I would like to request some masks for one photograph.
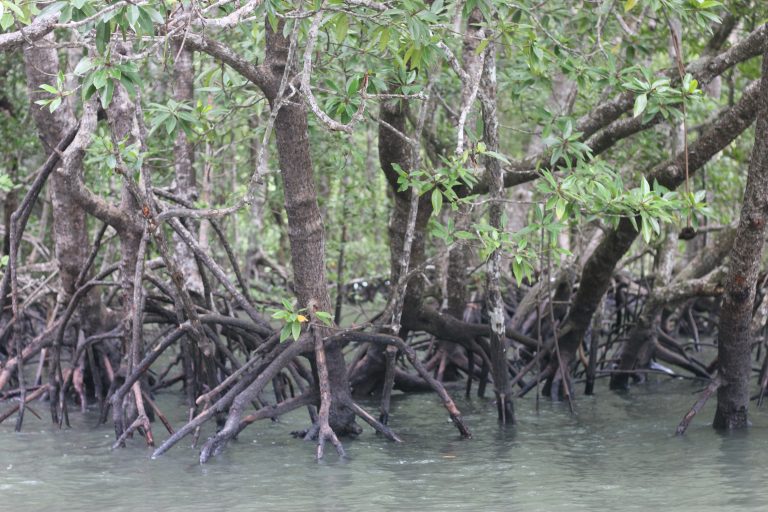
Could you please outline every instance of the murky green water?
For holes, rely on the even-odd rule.
[[[204,467],[197,464],[197,451],[181,444],[159,460],[149,460],[149,452],[137,438],[125,450],[109,451],[113,436],[110,426],[96,426],[96,413],[73,414],[73,429],[58,431],[28,413],[24,433],[12,433],[12,420],[0,427],[0,511],[189,511],[256,510],[263,511],[408,510],[431,511],[460,510],[504,511],[655,510],[696,511],[768,510],[768,410],[753,410],[753,428],[746,434],[723,436],[710,430],[713,404],[709,404],[682,439],[672,435],[677,422],[694,400],[698,384],[668,381],[633,389],[632,396],[621,397],[608,392],[603,381],[596,397],[578,397],[575,416],[570,415],[566,405],[543,402],[537,416],[532,398],[516,402],[520,425],[503,432],[496,426],[493,404],[481,400],[458,401],[476,437],[470,441],[460,441],[438,402],[431,394],[394,398],[392,425],[407,442],[398,446],[381,439],[368,430],[356,441],[344,441],[350,458],[340,462],[331,449],[323,463],[313,461],[313,445],[289,437],[289,431],[306,427],[306,414],[300,410],[276,423],[263,422],[250,427],[222,455]],[[176,395],[168,394],[159,401],[179,424],[183,415]],[[155,425],[155,436],[163,438],[162,425]],[[38,405],[41,415],[48,410]]]

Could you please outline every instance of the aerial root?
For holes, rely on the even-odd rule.
[[[329,419],[332,397],[322,332],[321,327],[313,327],[313,332],[315,355],[318,377],[318,385],[320,397],[320,406],[317,423],[318,429],[316,459],[319,460],[323,458],[325,442],[329,440],[335,447],[339,457],[344,457],[345,453],[344,449],[336,434],[330,426]],[[309,310],[312,319],[314,319],[314,311],[310,304]]]
[[[383,425],[387,425],[389,420],[389,415],[391,399],[391,395],[394,384],[395,376],[395,368],[397,351],[397,347],[393,345],[388,345],[385,350],[386,363],[384,383],[382,393],[379,422]]]
[[[462,437],[468,439],[472,437],[471,432],[463,419],[459,410],[443,385],[443,384],[433,377],[420,361],[417,354],[414,349],[405,343],[399,337],[382,334],[376,334],[356,332],[343,332],[329,338],[325,343],[340,342],[347,340],[388,345],[394,345],[406,355],[406,357],[417,372],[430,386],[440,398],[452,421]]]
[[[711,381],[709,385],[704,390],[699,398],[685,415],[677,427],[675,433],[679,436],[685,433],[690,423],[698,412],[701,410],[711,396],[720,386],[721,382],[719,376]]]
[[[378,421],[362,407],[353,400],[349,400],[344,403],[355,412],[355,414],[377,431],[393,442],[403,442],[401,438],[394,433],[388,426],[383,423]]]
[[[142,395],[145,402],[153,411],[164,425],[169,434],[174,435],[174,430],[170,422],[166,416],[159,408],[146,392],[142,390]]]
[[[209,438],[200,450],[200,463],[205,463],[218,453],[248,425],[261,419],[274,418],[297,408],[320,403],[318,414],[308,431],[294,434],[307,440],[317,440],[316,457],[321,460],[325,453],[325,443],[330,441],[340,456],[345,456],[344,448],[330,425],[329,419],[333,396],[331,392],[325,353],[325,346],[330,343],[341,342],[347,339],[363,342],[371,342],[393,346],[402,351],[419,374],[440,397],[452,421],[463,437],[470,438],[471,433],[465,424],[460,412],[442,384],[432,377],[418,358],[417,354],[399,338],[358,332],[347,332],[324,339],[319,329],[312,328],[312,332],[302,336],[299,341],[278,345],[257,364],[244,370],[240,378],[217,400],[180,428],[153,453],[153,458],[161,455],[216,414],[229,408],[226,424],[219,432]],[[317,385],[298,396],[258,410],[246,416],[244,411],[254,399],[279,373],[310,346],[314,346],[318,375]],[[386,438],[394,442],[402,442],[401,438],[391,429],[350,398],[341,398],[342,404]]]
[[[344,458],[346,454],[342,444],[339,440],[336,434],[326,421],[325,424],[320,424],[318,433],[316,457],[318,461],[322,459],[324,455],[324,446],[326,441],[330,441],[336,449],[337,453],[340,458]]]
[[[24,398],[25,404],[30,402],[42,396],[49,388],[47,385],[42,385],[35,390],[27,394]],[[0,424],[19,410],[21,404],[20,402],[10,406],[7,410],[0,414]]]
[[[139,415],[129,427],[125,429],[117,440],[112,446],[111,449],[113,450],[124,446],[125,441],[136,429],[143,430],[149,446],[153,446],[151,431],[149,429],[149,418],[145,415]]]

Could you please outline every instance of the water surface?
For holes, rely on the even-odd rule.
[[[673,510],[677,511],[768,510],[768,489],[765,478],[768,467],[768,411],[752,408],[753,428],[747,433],[720,435],[710,429],[714,400],[697,416],[685,437],[674,437],[673,430],[703,385],[684,381],[661,381],[633,388],[631,395],[616,396],[601,382],[594,397],[577,396],[574,416],[565,405],[543,401],[537,414],[533,397],[517,401],[518,426],[501,430],[495,422],[495,407],[486,399],[457,400],[475,436],[471,441],[460,440],[435,395],[393,396],[391,425],[406,443],[390,444],[367,429],[357,441],[344,440],[349,459],[340,462],[329,445],[325,462],[314,462],[314,445],[293,439],[288,432],[307,427],[306,413],[298,410],[275,423],[261,422],[249,427],[224,453],[205,466],[197,464],[197,450],[182,442],[159,460],[151,460],[141,438],[130,440],[126,449],[109,451],[114,435],[110,425],[97,426],[97,412],[71,414],[73,429],[61,430],[50,428],[46,406],[34,405],[44,419],[26,414],[24,433],[13,433],[13,419],[0,426],[0,511],[255,511],[417,510],[422,511],[478,510],[487,511]],[[157,402],[178,426],[185,414],[177,393],[162,394]],[[152,427],[158,441],[167,435],[159,422]]]

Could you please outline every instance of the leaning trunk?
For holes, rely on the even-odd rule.
[[[582,272],[579,286],[568,321],[560,331],[560,350],[564,369],[574,361],[577,351],[594,313],[609,285],[615,266],[631,246],[637,236],[637,232],[628,218],[622,218],[617,227],[607,233],[585,264]],[[694,175],[697,170],[726,147],[755,120],[758,88],[755,84],[750,84],[745,90],[740,101],[735,105],[721,112],[714,121],[707,126],[700,137],[688,147],[688,157],[689,175]],[[656,167],[647,177],[649,183],[657,182],[670,190],[677,188],[685,181],[685,157],[681,152],[672,160]],[[551,376],[544,387],[544,394],[551,394],[553,384],[559,385],[562,379],[569,382],[570,374],[563,376],[558,368],[559,364],[554,358],[550,363]]]

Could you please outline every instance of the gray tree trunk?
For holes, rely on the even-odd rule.
[[[488,290],[487,305],[491,325],[490,350],[491,366],[499,421],[503,424],[514,424],[515,420],[507,357],[505,333],[506,320],[500,286],[500,269],[502,248],[497,248],[491,255],[488,262],[487,277],[487,286]],[[487,48],[481,84],[483,92],[482,105],[485,144],[490,151],[498,152],[499,148],[497,105],[496,101],[497,93],[495,43],[490,43]],[[489,217],[489,224],[498,231],[502,231],[503,199],[504,189],[501,165],[498,159],[486,156],[485,168],[491,191],[491,201]]]
[[[59,266],[59,275],[62,294],[59,300],[65,300],[75,292],[76,280],[88,257],[89,246],[86,212],[68,190],[66,174],[57,169],[52,174],[49,182],[53,215],[53,238],[56,256]],[[70,101],[65,100],[52,114],[48,108],[38,106],[34,102],[40,99],[50,98],[50,94],[39,89],[42,84],[50,84],[59,72],[59,57],[55,48],[30,46],[24,49],[25,67],[32,114],[44,147],[43,151],[46,155],[58,144],[63,134],[72,129],[77,122]],[[96,302],[96,293],[89,293],[82,301],[80,310],[84,315],[83,321],[87,331],[98,328],[101,308]],[[53,35],[44,37],[42,43],[49,45],[54,42]],[[80,168],[71,172],[80,173]]]
[[[764,53],[760,91],[757,103],[757,120],[755,132],[755,142],[750,163],[741,214],[736,236],[730,256],[730,267],[726,285],[726,292],[721,310],[718,340],[718,353],[721,383],[717,395],[717,408],[713,424],[714,428],[723,430],[740,429],[748,426],[748,408],[750,400],[749,383],[751,374],[750,355],[750,325],[768,218],[768,53]]]
[[[179,127],[174,144],[175,194],[185,200],[190,201],[196,201],[197,197],[194,147],[184,131]],[[171,46],[173,56],[178,55],[174,63],[173,95],[175,100],[180,103],[194,104],[194,84],[193,51],[181,47],[181,42],[174,42]],[[173,237],[175,254],[179,267],[183,274],[185,287],[190,291],[203,296],[203,285],[199,270],[191,249],[174,233]],[[187,227],[192,228],[191,220]],[[192,234],[196,231],[191,229]]]

